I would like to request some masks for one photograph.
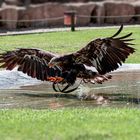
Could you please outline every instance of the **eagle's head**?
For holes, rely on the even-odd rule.
[[[63,57],[61,56],[57,57],[53,57],[48,64],[49,67],[51,67],[60,66],[58,67],[62,66],[64,61],[65,61]]]
[[[55,66],[59,67],[63,67],[65,64],[65,66],[70,63],[71,63],[71,56],[69,55],[64,55],[66,56],[61,56],[53,57],[48,64],[50,68],[51,67],[55,67]]]

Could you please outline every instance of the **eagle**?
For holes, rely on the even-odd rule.
[[[34,48],[19,48],[9,51],[5,51],[0,54],[0,68],[6,68],[7,70],[11,70],[17,67],[17,70],[22,72],[33,78],[44,81],[48,81],[52,83],[53,89],[57,92],[68,93],[76,90],[81,83],[82,82],[87,83],[91,83],[93,84],[98,83],[100,84],[112,78],[109,72],[113,71],[119,68],[125,61],[129,55],[135,52],[135,49],[132,47],[133,43],[129,43],[135,39],[128,38],[133,34],[131,33],[127,34],[123,36],[119,37],[118,36],[123,29],[123,25],[122,24],[116,33],[110,37],[93,39],[93,40],[89,42],[86,46],[75,52],[63,55],[60,55],[43,50]],[[77,87],[75,85],[77,79],[81,79]]]

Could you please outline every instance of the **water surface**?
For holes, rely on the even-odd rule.
[[[52,108],[54,109],[66,107],[89,107],[91,108],[99,106],[107,107],[105,106],[118,107],[122,107],[126,106],[131,107],[140,107],[140,64],[125,64],[127,65],[123,65],[120,69],[116,71],[111,73],[113,75],[112,79],[108,81],[103,84],[94,84],[96,85],[88,84],[83,84],[75,91],[71,93],[67,94],[63,94],[54,92],[52,89],[51,84],[47,82],[43,82],[29,77],[21,72],[17,72],[16,70],[10,71],[8,71],[4,70],[0,71],[0,108],[30,108],[39,109]]]

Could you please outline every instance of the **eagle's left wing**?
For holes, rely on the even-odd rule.
[[[36,78],[43,81],[45,80],[47,81],[49,77],[58,76],[59,72],[60,73],[62,72],[57,68],[49,68],[48,64],[51,59],[57,55],[43,50],[31,48],[21,48],[10,51],[7,51],[0,54],[0,68],[6,68],[7,70],[11,70],[15,68],[15,67],[19,68],[16,70],[21,71],[29,76],[33,77],[31,78]]]
[[[104,74],[108,72],[110,72],[118,68],[122,63],[123,62],[125,62],[126,58],[132,53],[134,53],[135,49],[129,46],[134,44],[128,42],[134,40],[126,38],[132,35],[132,33],[130,33],[124,36],[120,37],[115,37],[122,31],[123,27],[123,24],[118,31],[113,36],[106,38],[100,39],[102,38],[96,39],[90,42],[83,48],[75,53],[74,54],[75,59],[76,63],[82,63],[88,66],[94,66],[100,74]]]

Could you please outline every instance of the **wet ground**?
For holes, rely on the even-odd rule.
[[[53,108],[53,109],[67,107],[82,107],[80,106],[89,107],[95,107],[100,106],[107,107],[105,106],[118,107],[126,106],[133,107],[140,107],[140,64],[127,64],[123,66],[118,70],[112,73],[113,76],[111,80],[110,80],[101,85],[97,84],[93,85],[89,84],[83,84],[75,91],[71,93],[65,94],[57,93],[53,91],[50,83],[46,82],[42,82],[35,79],[33,79],[22,73],[15,70],[11,71],[6,71],[4,70],[0,71],[0,108],[32,108],[36,109]]]

